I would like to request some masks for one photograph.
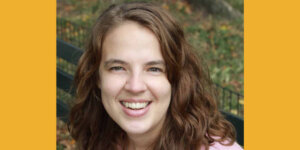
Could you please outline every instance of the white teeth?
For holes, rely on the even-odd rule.
[[[125,107],[133,109],[141,109],[146,107],[149,103],[149,102],[135,103],[127,102],[123,102],[122,100],[122,103]]]

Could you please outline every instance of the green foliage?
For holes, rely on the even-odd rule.
[[[214,82],[218,83],[235,91],[243,93],[243,71],[244,66],[243,59],[243,32],[236,29],[234,26],[227,22],[220,23],[221,22],[213,22],[209,24],[197,23],[190,25],[185,28],[185,31],[187,34],[188,41],[197,49],[201,56],[203,56],[207,63],[208,64],[211,76]]]

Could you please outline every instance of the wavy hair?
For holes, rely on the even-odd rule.
[[[182,29],[168,13],[161,8],[151,3],[134,2],[132,3],[125,3],[111,6],[100,15],[92,29],[91,35],[84,53],[80,59],[79,63],[75,76],[74,84],[76,88],[76,102],[71,110],[69,126],[71,135],[76,141],[80,149],[89,150],[93,150],[98,149],[102,150],[117,149],[118,145],[126,149],[128,142],[126,134],[110,117],[105,110],[101,98],[101,92],[97,85],[99,81],[99,69],[102,51],[102,45],[105,37],[108,32],[125,21],[133,21],[151,30],[158,39],[163,57],[166,63],[167,73],[167,77],[171,85],[172,90],[171,101],[164,124],[159,136],[153,143],[151,148],[157,150],[190,150],[202,147],[208,150],[210,145],[214,142],[220,142],[221,144],[230,145],[235,141],[235,131],[233,127],[220,113],[217,108],[212,83],[207,70],[203,62],[186,40]]]

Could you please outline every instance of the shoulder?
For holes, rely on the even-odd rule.
[[[219,142],[216,142],[212,144],[209,148],[209,150],[243,150],[243,149],[240,145],[235,142],[234,143],[234,144],[229,146],[220,144]]]

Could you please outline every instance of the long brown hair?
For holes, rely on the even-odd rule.
[[[161,8],[153,4],[137,2],[109,6],[97,20],[93,28],[86,50],[81,58],[75,75],[76,99],[76,103],[73,107],[70,114],[70,121],[69,125],[71,134],[76,141],[80,149],[89,150],[99,149],[102,150],[117,149],[117,146],[121,146],[126,147],[127,140],[125,132],[112,120],[103,107],[101,100],[101,92],[97,85],[99,81],[99,68],[102,50],[102,44],[106,34],[110,30],[126,21],[133,21],[149,29],[156,35],[161,47],[161,51],[167,67],[167,76],[172,88],[171,102],[169,107],[164,125],[160,134],[151,147],[156,150],[188,150],[203,147],[208,150],[210,143],[217,142],[230,145],[235,141],[235,132],[233,126],[223,118],[217,108],[211,80],[206,67],[185,39],[183,31],[171,16]]]

